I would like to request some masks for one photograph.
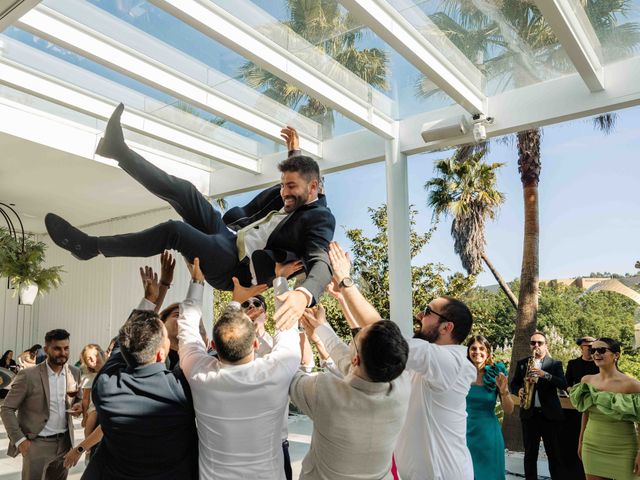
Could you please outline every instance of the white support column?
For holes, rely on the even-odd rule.
[[[390,315],[392,320],[399,325],[404,334],[412,335],[412,296],[411,273],[411,260],[409,244],[410,230],[408,190],[407,156],[400,151],[398,137],[399,123],[395,122],[396,139],[386,140],[385,152],[387,191],[389,276]]]

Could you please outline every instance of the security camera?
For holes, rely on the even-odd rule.
[[[428,143],[453,137],[458,137],[464,135],[468,132],[469,123],[463,116],[445,119],[441,119],[423,124],[421,135],[424,141]]]
[[[487,136],[486,125],[489,125],[493,123],[494,119],[493,117],[488,117],[483,114],[474,114],[472,117],[472,132],[474,139],[476,143],[486,140]]]

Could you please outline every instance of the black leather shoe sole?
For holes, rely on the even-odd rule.
[[[88,260],[98,255],[98,250],[96,244],[96,239],[91,237],[74,227],[62,218],[52,213],[48,213],[45,218],[45,226],[51,238],[55,244],[71,253],[76,258],[80,260]]]

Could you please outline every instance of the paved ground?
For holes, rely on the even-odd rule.
[[[298,478],[301,462],[308,449],[312,431],[312,423],[306,416],[291,416],[289,423],[289,433],[290,449],[294,478]],[[6,455],[8,440],[4,426],[0,423],[0,480],[20,480],[21,457],[11,458]],[[523,478],[522,454],[509,452],[506,454],[507,476],[508,480]],[[70,471],[69,480],[79,480],[84,469],[83,458],[80,463]],[[539,462],[539,471],[540,479],[550,478],[546,462]],[[84,437],[82,428],[77,420],[74,434],[77,442]]]

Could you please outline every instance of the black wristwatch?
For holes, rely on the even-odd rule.
[[[77,452],[80,454],[81,454],[85,451],[84,447],[83,447],[80,445],[79,444],[76,448]]]
[[[355,284],[352,278],[350,277],[345,277],[340,281],[339,286],[341,288],[347,288],[352,286]]]

